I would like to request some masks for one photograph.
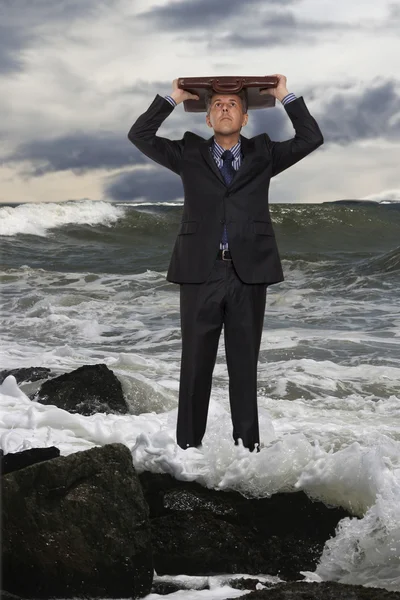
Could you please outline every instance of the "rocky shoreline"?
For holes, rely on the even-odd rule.
[[[252,599],[396,600],[400,598],[400,593],[381,589],[342,585],[334,582],[305,583],[301,572],[314,570],[327,540],[334,535],[338,522],[349,514],[342,509],[325,506],[322,502],[312,501],[303,492],[276,494],[270,498],[248,499],[238,493],[212,490],[193,482],[178,481],[169,475],[135,471],[129,448],[118,442],[61,457],[58,448],[39,448],[2,456],[3,588],[2,598],[12,598],[11,593],[26,600],[56,598],[140,598],[150,593],[168,594],[180,588],[176,581],[167,581],[163,576],[179,574],[209,576],[219,574],[247,574],[252,577],[228,579],[230,586],[253,591],[245,596]],[[92,414],[107,405],[117,412],[124,412],[118,378],[104,365],[93,365],[45,382],[32,396],[35,400],[69,407],[70,411]],[[286,582],[272,585],[255,577],[261,573],[277,576]],[[32,374],[25,372],[24,381],[32,381]],[[67,394],[72,385],[76,391],[73,395]],[[74,396],[75,406],[70,405]]]

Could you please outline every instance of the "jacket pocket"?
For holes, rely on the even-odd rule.
[[[178,235],[192,234],[196,232],[197,231],[198,223],[195,221],[185,221],[181,223]]]
[[[259,235],[274,236],[274,234],[271,223],[270,222],[256,221],[254,222],[253,223],[254,229],[254,233]]]

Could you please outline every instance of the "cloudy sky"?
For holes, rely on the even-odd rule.
[[[303,97],[323,132],[326,144],[306,159],[274,179],[271,189],[271,202],[317,202],[362,197],[400,199],[400,2],[363,0],[0,0],[0,202],[53,201],[88,198],[95,200],[124,201],[138,200],[171,201],[183,196],[179,177],[143,158],[127,139],[127,132],[138,115],[145,110],[157,93],[168,94],[174,77],[198,75],[267,75],[280,72],[287,76],[289,90]],[[250,112],[249,124],[243,132],[247,137],[265,131],[275,140],[289,139],[294,131],[282,106],[278,102],[276,108]],[[177,107],[159,132],[169,138],[180,138],[187,129],[209,137],[203,114],[184,113],[182,105]]]

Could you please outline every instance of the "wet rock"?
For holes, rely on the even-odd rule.
[[[279,494],[263,499],[246,499],[238,493],[217,491],[204,488],[197,483],[176,481],[170,475],[161,475],[145,472],[139,475],[146,500],[149,504],[155,568],[158,575],[171,574],[205,575],[216,573],[238,573],[278,575],[285,580],[302,579],[300,571],[313,571],[321,555],[325,542],[334,535],[338,522],[349,514],[341,508],[329,508],[321,502],[312,501],[302,492]]]
[[[288,584],[278,584],[268,589],[254,592],[244,596],[249,600],[400,600],[400,593],[396,592],[390,592],[384,589],[347,585],[332,582],[314,583],[297,582]]]
[[[0,596],[1,600],[21,600],[21,598],[20,597],[10,593],[6,591],[1,590],[0,592]]]
[[[1,472],[3,475],[49,459],[55,458],[60,456],[60,450],[53,446],[54,447],[42,448],[35,448],[15,453],[9,453],[5,455],[2,452],[0,456]]]
[[[32,367],[28,368],[21,368],[17,369],[7,370],[0,371],[0,385],[4,380],[4,379],[10,375],[14,376],[18,384],[24,382],[33,382],[48,378],[50,374],[51,370],[49,368],[41,367]]]
[[[242,578],[231,579],[226,581],[226,583],[235,589],[244,590],[253,590],[253,591],[257,590],[257,585],[261,585],[265,586],[266,584],[264,582],[260,582],[259,579],[255,578],[242,577]]]
[[[77,597],[138,598],[150,593],[153,575],[153,569],[148,511],[129,451],[123,444],[111,444],[101,448],[96,448],[39,463],[3,476],[2,481],[3,524],[2,541],[3,563],[3,586],[8,590],[25,598],[68,598]]]
[[[155,583],[154,581],[151,589],[151,593],[156,594],[163,595],[167,595],[175,592],[185,588],[176,583],[170,582],[159,581]]]
[[[99,412],[125,414],[129,411],[123,395],[121,383],[111,370],[103,364],[85,365],[71,372],[44,382],[38,391],[33,395],[32,399],[46,405],[53,405],[73,413],[77,413],[88,416]]]

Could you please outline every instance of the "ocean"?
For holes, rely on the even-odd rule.
[[[350,510],[355,517],[341,521],[335,537],[328,541],[315,572],[304,574],[311,581],[331,580],[400,591],[400,203],[271,204],[271,213],[285,273],[285,283],[269,287],[259,365],[259,406],[262,451],[256,455],[233,445],[228,396],[228,379],[222,337],[215,369],[207,431],[202,449],[181,450],[175,443],[175,431],[180,361],[179,287],[164,280],[182,211],[181,203],[115,203],[87,201],[0,206],[1,267],[0,271],[1,369],[35,366],[49,367],[56,376],[85,364],[105,363],[119,376],[130,410],[130,415],[72,415],[60,409],[31,402],[28,397],[37,384],[17,384],[11,376],[1,385],[0,441],[5,453],[36,447],[56,445],[63,455],[119,440],[130,448],[135,468],[165,473],[221,490],[236,490],[249,497],[266,497],[277,492],[303,490],[311,497]],[[186,599],[236,597],[244,593],[225,585],[221,577],[212,579],[210,591],[192,591]]]

